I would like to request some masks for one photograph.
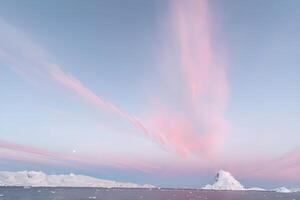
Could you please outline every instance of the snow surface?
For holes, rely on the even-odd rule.
[[[217,174],[215,179],[215,183],[214,183],[211,185],[207,185],[202,188],[202,189],[219,190],[245,190],[245,189],[242,184],[237,181],[230,173],[223,170],[220,170]]]
[[[42,172],[36,171],[22,171],[16,172],[0,171],[0,186],[22,186],[26,187],[30,186],[35,187],[98,187],[113,188],[117,187],[126,188],[150,188],[155,187],[147,184],[145,185],[140,185],[132,183],[118,182],[109,180],[105,180],[91,177],[88,176],[71,174],[67,175],[48,175]]]

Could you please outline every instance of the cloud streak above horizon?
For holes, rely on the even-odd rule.
[[[97,95],[77,79],[71,75],[64,72],[60,66],[51,61],[51,56],[44,50],[14,27],[2,19],[0,17],[0,42],[1,40],[0,49],[0,55],[1,61],[3,61],[11,67],[11,69],[24,78],[30,81],[40,78],[41,79],[45,78],[49,80],[53,80],[65,88],[74,92],[88,103],[108,112],[112,112],[126,120],[146,135],[150,137],[150,132],[138,118],[130,115],[115,105],[105,100],[101,97]]]
[[[129,158],[122,158],[118,156],[110,154],[109,152],[102,152],[100,158],[91,157],[87,155],[81,155],[77,153],[69,153],[53,151],[47,149],[25,144],[19,144],[2,140],[0,140],[0,149],[9,150],[13,152],[17,152],[19,154],[14,154],[2,152],[0,154],[0,158],[18,160],[16,161],[21,161],[36,162],[37,160],[41,163],[50,164],[57,164],[66,165],[73,166],[71,165],[80,166],[86,166],[103,167],[107,166],[120,169],[135,169],[139,171],[148,173],[148,172],[157,170],[158,168],[144,161],[140,162],[133,160]],[[37,156],[31,159],[27,156],[23,156],[23,154],[28,155]]]
[[[211,25],[209,14],[208,2],[205,0],[200,1],[196,0],[178,1],[169,1],[170,5],[170,17],[166,24],[172,24],[171,28],[165,34],[165,39],[169,38],[173,38],[178,45],[178,50],[171,59],[175,60],[178,53],[180,69],[175,69],[175,66],[168,68],[168,74],[172,74],[174,70],[178,70],[181,77],[182,82],[178,85],[178,80],[172,81],[177,83],[174,87],[178,90],[182,89],[177,95],[176,99],[184,99],[180,102],[183,109],[178,110],[178,106],[174,107],[166,106],[167,103],[159,103],[149,120],[152,128],[156,129],[157,136],[161,141],[167,145],[175,147],[176,152],[180,155],[187,156],[191,154],[211,159],[216,155],[228,130],[228,125],[224,116],[224,112],[227,104],[228,90],[228,82],[226,76],[226,69],[222,61],[214,51],[212,46]],[[162,61],[162,63],[172,63],[172,61]],[[174,48],[167,50],[172,52]]]

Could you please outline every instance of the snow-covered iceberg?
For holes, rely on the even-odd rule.
[[[118,182],[109,180],[105,180],[91,177],[88,176],[71,174],[65,175],[48,175],[42,172],[34,171],[24,171],[14,172],[0,171],[0,186],[21,186],[44,187],[93,187],[116,188],[152,188],[153,186],[148,184],[144,185],[139,185],[134,183]]]
[[[215,182],[211,185],[207,185],[202,188],[202,189],[219,190],[245,190],[245,189],[242,184],[233,177],[230,173],[223,170],[220,170],[217,174],[215,180]]]
[[[238,190],[257,191],[270,191],[284,193],[300,192],[300,188],[295,188],[289,189],[285,187],[281,187],[270,190],[266,190],[262,188],[256,187],[246,188],[230,174],[230,173],[223,170],[220,170],[217,174],[215,180],[215,182],[211,185],[207,185],[203,187],[202,188],[202,189],[217,190]]]

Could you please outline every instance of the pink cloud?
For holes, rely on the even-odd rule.
[[[12,152],[0,152],[0,158],[20,161],[37,162],[47,164],[72,165],[94,166],[95,167],[108,166],[116,168],[125,169],[135,169],[143,172],[147,172],[158,170],[158,167],[145,161],[141,160],[137,161],[127,158],[117,156],[113,155],[108,152],[101,152],[101,159],[93,156],[70,153],[65,153],[52,151],[42,148],[36,147],[31,145],[19,144],[6,141],[0,139],[0,149],[9,150]],[[25,155],[32,155],[29,157]],[[13,152],[19,153],[17,154]]]
[[[193,113],[188,115],[185,113],[175,111],[167,108],[157,109],[149,118],[148,126],[138,118],[127,113],[120,108],[111,103],[106,101],[101,97],[97,95],[77,79],[74,77],[65,73],[59,66],[51,63],[46,63],[46,67],[51,77],[56,81],[65,87],[75,92],[89,103],[99,108],[116,114],[125,119],[147,136],[149,136],[155,141],[170,150],[175,150],[179,155],[184,156],[191,154],[195,154],[210,157],[214,155],[222,141],[227,128],[227,124],[222,114],[226,104],[228,92],[227,87],[226,72],[224,66],[217,66],[217,62],[212,51],[207,2],[203,1],[190,0],[184,3],[180,1],[171,1],[172,13],[172,18],[180,46],[180,50],[182,70],[185,81],[184,85],[186,88],[186,97],[190,102],[188,107],[193,110]]]
[[[142,121],[135,116],[129,114],[110,102],[106,101],[101,97],[97,95],[76,78],[64,72],[60,66],[50,61],[53,60],[52,59],[45,50],[42,49],[13,26],[0,18],[0,38],[1,45],[0,46],[0,59],[10,65],[12,70],[27,80],[32,82],[33,79],[40,79],[49,81],[53,80],[65,88],[69,89],[76,93],[87,102],[99,108],[109,112],[112,112],[126,120],[143,133],[148,136],[151,136],[149,131]],[[11,42],[6,43],[7,39]]]
[[[223,113],[227,104],[228,88],[228,84],[226,76],[226,70],[221,61],[213,51],[212,45],[211,28],[211,23],[209,16],[208,2],[205,0],[198,0],[176,1],[170,1],[171,11],[171,21],[174,27],[165,37],[173,37],[178,41],[180,58],[181,72],[184,81],[180,84],[185,90],[178,95],[184,95],[184,100],[181,102],[183,109],[174,108],[174,106],[164,106],[162,102],[152,113],[149,120],[155,136],[160,143],[165,144],[169,147],[174,149],[180,155],[186,156],[191,154],[203,156],[207,158],[213,158],[217,153],[221,145],[228,130],[228,125]],[[173,67],[169,72],[171,74],[174,69]],[[162,61],[162,63],[172,63],[170,62]]]
[[[82,83],[71,75],[68,75],[64,72],[57,66],[53,65],[49,65],[50,72],[49,72],[54,79],[65,87],[75,92],[89,103],[101,109],[112,112],[116,114],[125,119],[132,124],[137,128],[147,135],[151,135],[149,131],[141,121],[141,120],[136,117],[132,116],[127,113],[123,111],[118,107],[111,103],[104,100],[104,99],[97,95]]]
[[[300,150],[299,148],[288,152],[281,156],[274,159],[268,160],[258,165],[257,166],[256,170],[254,170],[253,175],[254,176],[271,178],[280,179],[296,180],[300,180]]]
[[[56,157],[56,155],[55,153],[38,148],[27,145],[22,145],[5,141],[4,140],[0,140],[0,148],[14,150],[12,151],[17,151],[24,152],[41,156],[50,157]]]
[[[55,166],[67,166],[68,164],[68,163],[56,160],[44,158],[45,157],[39,156],[33,157],[32,154],[23,153],[19,151],[15,151],[13,150],[0,148],[0,159],[3,160],[16,161],[24,163],[28,163],[41,164]]]
[[[231,159],[229,164],[223,164],[219,163],[218,165],[223,168],[234,173],[239,176],[245,177],[258,178],[262,178],[272,180],[300,180],[300,149],[298,148],[279,156],[276,156],[272,158],[263,156],[257,156],[254,158],[250,158],[246,160],[242,161],[235,159]]]

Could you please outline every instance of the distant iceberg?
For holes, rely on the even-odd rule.
[[[287,187],[278,187],[280,188],[276,188],[271,191],[273,191],[283,193],[291,193],[292,191],[291,190],[286,188]]]
[[[215,190],[238,190],[257,191],[271,191],[283,193],[300,192],[300,188],[296,188],[290,189],[283,187],[277,188],[270,190],[266,190],[262,188],[256,187],[246,188],[238,181],[228,172],[223,170],[219,170],[217,174],[215,180],[215,182],[211,185],[207,185],[203,187],[202,188],[202,189]]]
[[[212,185],[207,185],[202,188],[202,189],[219,190],[245,190],[244,186],[231,175],[230,173],[223,170],[221,170],[217,173],[215,181]]]
[[[0,171],[0,186],[18,186],[29,187],[27,186],[34,187],[93,187],[116,188],[153,188],[154,186],[146,184],[147,185],[140,185],[133,183],[119,182],[108,180],[100,179],[82,175],[68,174],[70,175],[48,175],[42,172],[34,171],[24,171],[14,172]]]

